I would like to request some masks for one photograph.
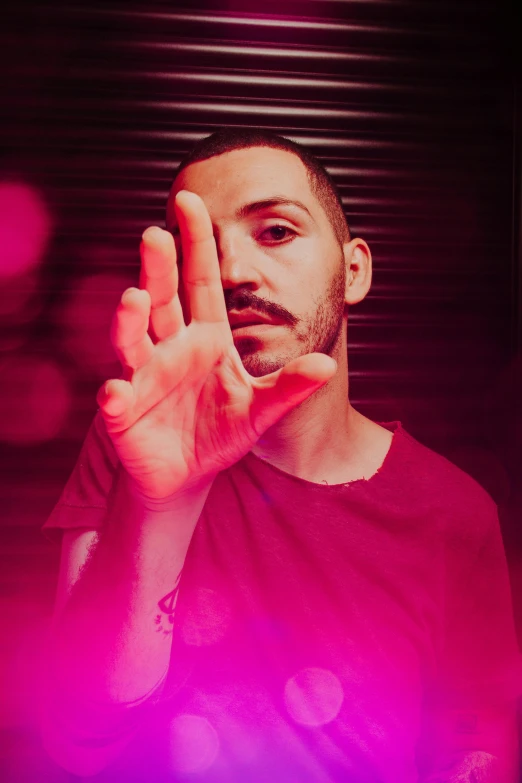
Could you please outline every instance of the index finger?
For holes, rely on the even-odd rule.
[[[210,217],[203,201],[197,194],[187,191],[179,191],[175,198],[175,209],[181,236],[183,254],[182,273],[184,286],[192,319],[205,322],[228,322],[217,250]]]

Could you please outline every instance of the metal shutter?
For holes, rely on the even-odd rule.
[[[57,555],[40,540],[39,527],[59,495],[95,409],[97,340],[107,332],[104,323],[87,323],[93,337],[92,365],[80,362],[68,344],[67,305],[92,277],[103,287],[88,289],[91,300],[113,301],[122,279],[136,280],[139,236],[147,225],[161,222],[174,166],[195,140],[222,125],[270,127],[311,147],[338,181],[352,231],[366,238],[374,254],[374,284],[369,298],[351,311],[349,326],[351,397],[356,407],[377,421],[399,418],[415,437],[461,462],[504,504],[516,497],[505,525],[511,547],[519,546],[515,513],[520,514],[517,477],[522,466],[516,405],[520,387],[520,281],[516,256],[519,238],[520,179],[519,114],[515,133],[514,27],[505,8],[494,0],[449,2],[445,0],[202,0],[156,3],[110,0],[78,4],[22,1],[3,11],[0,33],[2,72],[0,179],[22,180],[38,188],[53,215],[53,237],[38,275],[31,319],[14,308],[25,282],[2,280],[0,295],[0,415],[7,419],[17,405],[11,382],[13,362],[21,356],[32,362],[47,357],[59,366],[72,392],[70,413],[53,439],[35,445],[6,440],[0,444],[2,475],[2,561],[14,654],[5,668],[14,681],[35,665],[23,644],[28,609],[39,619],[49,612]],[[1,703],[6,725],[29,723],[31,677],[25,690]]]

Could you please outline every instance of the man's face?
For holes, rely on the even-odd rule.
[[[264,147],[254,147],[229,152],[189,165],[174,182],[167,207],[167,227],[173,232],[176,225],[173,196],[180,190],[189,190],[199,195],[205,203],[213,225],[225,298],[235,344],[246,370],[253,376],[261,376],[280,368],[298,356],[315,351],[335,356],[340,347],[345,307],[345,285],[346,273],[343,252],[323,209],[310,188],[305,167],[297,156],[283,150]],[[252,314],[273,322],[268,324],[243,325],[234,323]]]

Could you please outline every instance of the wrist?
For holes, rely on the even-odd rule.
[[[161,497],[155,497],[146,495],[134,480],[125,470],[121,467],[121,485],[124,492],[132,502],[133,506],[136,510],[141,509],[146,516],[169,514],[182,512],[204,503],[216,476],[209,477],[192,484],[187,484],[181,487],[169,496]]]

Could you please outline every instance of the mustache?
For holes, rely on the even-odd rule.
[[[240,311],[244,309],[251,309],[260,314],[264,314],[270,317],[286,322],[290,325],[295,326],[299,320],[296,316],[290,313],[287,309],[276,303],[262,299],[247,289],[235,289],[233,290],[225,290],[224,295],[227,312],[233,309]]]

